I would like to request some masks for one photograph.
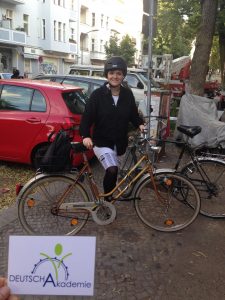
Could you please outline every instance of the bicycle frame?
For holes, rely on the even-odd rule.
[[[201,164],[198,162],[200,161],[198,156],[194,155],[194,150],[190,149],[190,148],[188,145],[188,140],[189,138],[187,137],[185,142],[181,143],[183,144],[183,146],[181,150],[177,161],[174,168],[176,172],[177,172],[181,161],[183,157],[185,151],[187,151],[191,160],[195,167],[196,165],[197,170],[201,177],[203,182],[205,183],[208,190],[211,194],[213,192],[213,188],[210,185],[210,180],[208,176],[205,171],[201,168]],[[178,142],[167,141],[172,143],[176,143]],[[196,180],[199,181],[200,183],[200,180]]]
[[[154,189],[157,196],[160,197],[154,182],[153,170],[152,165],[148,158],[147,154],[143,154],[137,162],[127,173],[117,184],[113,190],[108,193],[100,193],[97,185],[94,179],[92,171],[85,152],[82,153],[84,160],[84,164],[82,168],[74,179],[74,183],[69,186],[62,195],[58,201],[56,209],[62,211],[65,207],[65,209],[69,209],[76,208],[88,210],[90,212],[94,210],[97,205],[101,203],[101,199],[105,197],[111,196],[116,193],[113,198],[111,202],[112,204],[132,185],[142,177],[144,173],[148,173],[152,180]],[[63,203],[65,198],[79,181],[84,174],[87,179],[89,186],[95,201],[86,203],[81,202],[77,204]],[[132,178],[127,185],[121,189],[120,188],[127,178]],[[139,169],[137,168],[143,163],[141,162],[145,161],[145,166]],[[138,173],[133,177],[132,174],[138,169]]]

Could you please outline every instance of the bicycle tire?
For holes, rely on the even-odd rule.
[[[200,213],[208,217],[215,218],[225,218],[225,161],[222,161],[215,158],[210,159],[204,158],[198,158],[199,163],[201,168],[206,174],[209,180],[209,188],[207,187],[198,171],[196,166],[192,163],[190,163],[184,167],[181,171],[181,173],[191,180],[198,190],[201,200],[201,206]]]
[[[147,226],[159,231],[168,232],[174,232],[185,228],[191,224],[197,217],[200,209],[200,198],[198,192],[193,184],[186,178],[178,174],[175,174],[171,172],[161,172],[157,172],[154,176],[156,187],[161,198],[158,198],[153,186],[150,176],[145,179],[140,185],[135,192],[135,208],[138,216]]]
[[[89,214],[85,212],[77,212],[69,215],[58,215],[54,214],[54,204],[64,192],[66,188],[74,183],[73,179],[66,176],[60,175],[47,175],[30,181],[28,185],[23,188],[18,196],[18,212],[19,220],[22,226],[28,234],[37,235],[73,235],[79,232],[84,226],[88,220]],[[66,197],[66,203],[85,202],[89,201],[88,195],[84,188],[80,183],[76,183],[72,190],[68,194]]]

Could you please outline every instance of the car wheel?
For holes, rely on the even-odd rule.
[[[32,166],[36,169],[38,169],[40,167],[40,163],[42,158],[47,150],[49,145],[45,144],[46,145],[39,146],[34,152],[32,156]]]

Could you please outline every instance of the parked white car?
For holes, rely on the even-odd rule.
[[[14,74],[10,73],[0,73],[0,79],[11,79],[11,76]]]

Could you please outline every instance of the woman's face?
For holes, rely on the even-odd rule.
[[[123,73],[121,70],[112,70],[107,73],[107,79],[109,83],[112,87],[116,87],[120,85],[122,82],[124,78]]]

